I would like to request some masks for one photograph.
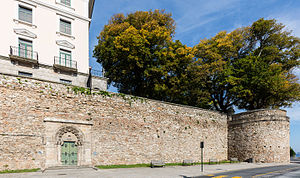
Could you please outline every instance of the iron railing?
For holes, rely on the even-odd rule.
[[[29,49],[21,47],[10,46],[10,55],[15,56],[21,57],[24,58],[38,61],[38,53]]]
[[[77,69],[77,62],[73,60],[67,59],[64,57],[59,57],[55,56],[54,59],[54,64],[70,68]]]

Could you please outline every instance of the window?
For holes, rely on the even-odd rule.
[[[72,67],[72,58],[71,51],[67,51],[67,50],[60,49],[59,60],[59,64],[63,66],[70,67]]]
[[[71,35],[71,22],[66,21],[61,19],[60,22],[60,32],[65,33]]]
[[[32,59],[33,57],[33,50],[32,41],[25,40],[23,39],[19,39],[18,54],[21,57]]]
[[[66,84],[72,84],[72,81],[64,79],[60,79],[60,82]]]
[[[26,8],[22,6],[19,6],[19,20],[26,21],[24,22],[32,23],[32,9]]]
[[[18,75],[29,77],[32,77],[32,73],[25,72],[19,71],[18,70]]]
[[[68,6],[71,6],[71,0],[60,0],[61,3]]]

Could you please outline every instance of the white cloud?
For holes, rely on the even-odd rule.
[[[286,12],[288,13],[285,13],[281,16],[280,14],[277,18],[275,15],[275,17],[278,21],[284,25],[285,25],[287,30],[291,30],[293,31],[292,34],[296,36],[300,37],[300,20],[297,16],[296,17],[294,12],[289,12],[291,13]]]
[[[286,110],[287,110],[287,114],[290,118],[291,120],[295,120],[300,121],[300,102],[297,102],[296,104],[295,102],[291,108],[282,108]]]
[[[274,12],[274,14],[270,15],[270,18],[275,18],[279,22],[286,26],[286,30],[290,30],[294,31],[291,33],[295,36],[300,37],[300,24],[299,13],[299,9],[289,9],[287,10],[283,10],[279,12]],[[293,104],[292,108],[282,108],[286,110],[287,110],[287,114],[290,118],[291,120],[296,121],[300,121],[300,102],[298,102]],[[300,79],[300,69],[298,68],[293,71]]]
[[[288,7],[290,8],[285,8],[281,9],[278,11],[272,12],[274,13],[270,15],[270,18],[274,18],[284,25],[285,25],[287,30],[291,30],[293,31],[293,35],[300,37],[300,24],[299,11],[299,7]]]
[[[201,26],[209,23],[218,19],[222,18],[230,13],[232,13],[232,11],[228,11],[228,10],[232,10],[233,8],[238,6],[238,0],[222,0],[220,1],[174,1],[177,2],[176,6],[180,7],[184,13],[182,13],[184,14],[177,19],[176,18],[177,28],[177,32],[178,34],[185,33]],[[223,14],[219,15],[220,12],[223,12]]]

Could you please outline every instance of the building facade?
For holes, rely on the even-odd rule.
[[[89,28],[94,4],[94,0],[25,0],[5,0],[3,9],[0,13],[1,14],[0,21],[3,27],[0,31],[2,42],[0,45],[0,73],[21,76],[30,77],[36,79],[75,85],[85,87],[88,78],[89,68]],[[107,79],[98,75],[93,77],[93,88],[104,90],[107,88]]]

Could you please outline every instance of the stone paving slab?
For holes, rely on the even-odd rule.
[[[197,176],[209,174],[213,174],[228,171],[244,169],[253,168],[265,167],[272,166],[284,165],[286,164],[270,163],[236,163],[234,164],[206,165],[204,165],[204,171],[202,174],[200,165],[194,166],[173,166],[161,168],[130,168],[108,169],[103,169],[95,170],[91,168],[77,169],[69,169],[51,170],[47,170],[44,172],[24,173],[10,174],[0,174],[0,178],[62,178],[122,178],[180,178]]]

